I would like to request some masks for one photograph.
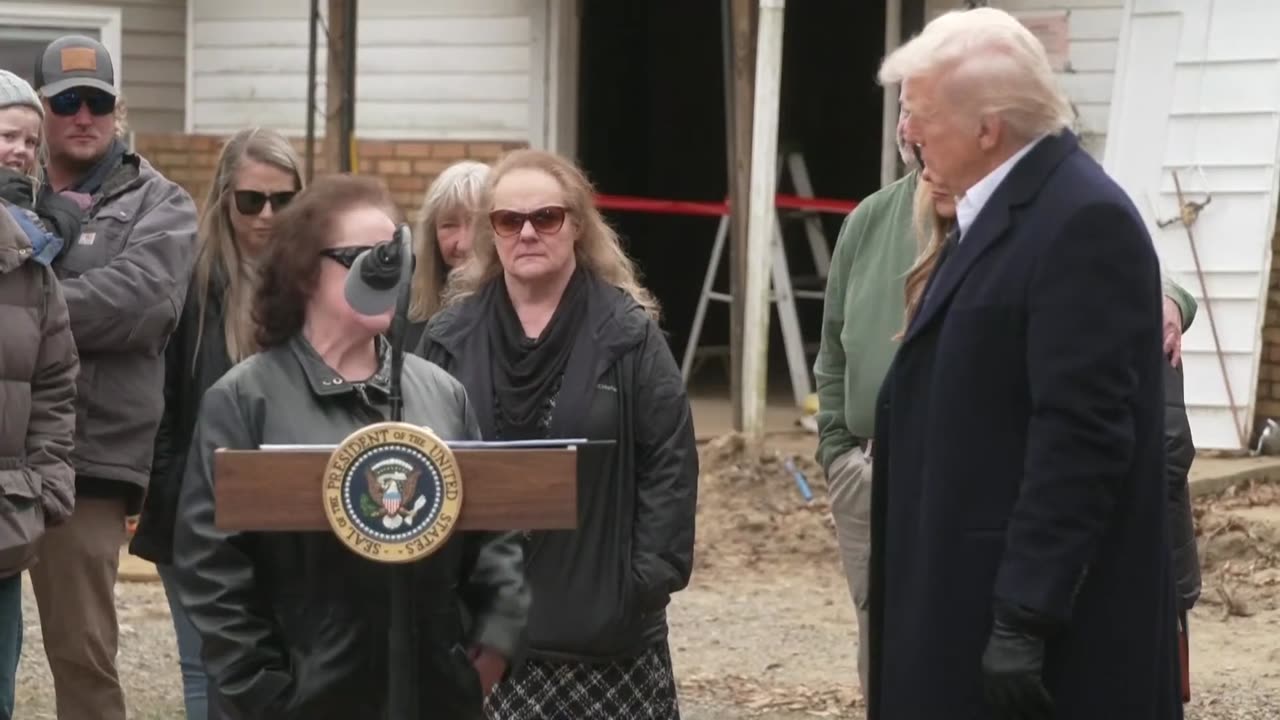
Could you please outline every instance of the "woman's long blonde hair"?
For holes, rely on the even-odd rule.
[[[487,282],[502,273],[502,267],[496,252],[494,233],[490,223],[483,216],[494,209],[494,188],[505,175],[515,170],[530,169],[544,172],[556,180],[564,191],[564,202],[569,211],[569,221],[576,223],[578,234],[575,249],[576,262],[606,282],[625,291],[655,320],[660,316],[660,306],[655,297],[639,282],[634,262],[625,253],[616,232],[607,224],[595,204],[593,187],[583,172],[571,162],[555,154],[539,150],[521,149],[506,154],[494,167],[485,185],[481,207],[482,222],[477,225],[473,245],[472,259],[450,275],[445,294],[445,305],[458,302],[473,294]]]
[[[487,222],[480,212],[484,184],[490,170],[489,166],[480,162],[465,160],[453,164],[441,172],[426,192],[417,219],[414,242],[416,262],[412,285],[409,319],[413,321],[427,321],[440,307],[441,299],[450,269],[446,263],[439,246],[436,225],[439,219],[460,215],[474,223]]]
[[[906,272],[904,287],[905,313],[903,329],[893,338],[901,341],[906,329],[919,311],[926,285],[937,266],[943,249],[946,236],[955,221],[938,214],[932,196],[932,184],[918,173],[913,202],[913,232],[916,238],[919,253],[911,268]]]
[[[218,270],[226,280],[224,307],[224,326],[228,356],[235,364],[256,352],[255,331],[251,313],[256,275],[255,269],[236,241],[230,215],[236,173],[245,159],[277,168],[293,176],[296,189],[300,191],[304,184],[298,155],[287,139],[275,131],[261,128],[250,128],[238,132],[226,142],[220,154],[213,179],[203,206],[199,223],[199,248],[194,271],[198,323],[196,349],[197,357],[204,330],[204,312],[208,302],[211,279]]]

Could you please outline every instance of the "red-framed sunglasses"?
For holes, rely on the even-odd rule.
[[[540,234],[551,234],[560,230],[568,213],[567,207],[559,206],[545,206],[526,213],[510,210],[495,210],[489,213],[490,223],[495,233],[501,237],[511,237],[519,234],[523,228],[526,222],[530,223],[535,231]]]

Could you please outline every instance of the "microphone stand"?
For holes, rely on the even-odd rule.
[[[414,564],[393,564],[391,571],[388,636],[388,655],[387,720],[414,720],[419,717],[418,625],[413,613],[413,575]],[[411,297],[412,282],[407,282],[399,291],[389,334],[391,346],[389,397],[390,421],[403,423],[404,407],[401,389],[405,336],[409,325],[407,315]],[[411,279],[415,261],[414,254],[407,244],[403,250],[407,255]]]
[[[403,400],[401,392],[401,378],[403,363],[405,337],[409,324],[407,315],[411,301],[412,280],[400,288],[389,332],[389,338],[391,345],[391,356],[389,394],[390,420],[396,422],[403,422]],[[410,269],[410,279],[416,264],[416,259],[411,251],[408,251],[408,262]]]

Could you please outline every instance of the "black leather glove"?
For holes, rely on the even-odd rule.
[[[1045,638],[1048,626],[1027,610],[1004,607],[997,607],[992,631],[982,658],[983,689],[986,701],[996,720],[1052,720],[1054,715],[1052,700],[1044,684],[1042,676],[1045,650]]]

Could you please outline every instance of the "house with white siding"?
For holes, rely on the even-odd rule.
[[[1075,108],[1084,145],[1124,186],[1146,218],[1165,269],[1200,299],[1201,311],[1185,340],[1187,396],[1198,446],[1239,449],[1251,443],[1256,416],[1280,416],[1280,292],[1268,313],[1280,146],[1280,50],[1269,31],[1280,26],[1280,3],[1251,0],[990,0],[1017,15],[1043,39]],[[355,132],[362,142],[445,144],[531,145],[551,148],[577,157],[604,193],[689,200],[721,200],[726,189],[721,3],[708,0],[359,0]],[[247,125],[265,125],[301,138],[307,125],[308,0],[0,0],[0,65],[24,74],[23,61],[55,35],[72,30],[98,36],[116,56],[134,133],[220,137]],[[956,0],[888,0],[833,3],[788,2],[779,146],[804,155],[817,195],[843,199],[863,198],[897,170],[883,119],[896,100],[874,84],[875,69],[887,48],[940,12],[967,4]],[[611,215],[665,307],[674,345],[682,343],[715,230],[714,219],[621,214]],[[1188,201],[1212,199],[1191,225],[1195,251],[1184,226],[1163,222],[1180,214],[1172,179],[1176,172]],[[438,164],[411,164],[391,152],[368,171],[430,173]],[[317,73],[317,128],[322,134],[326,46],[322,27]],[[806,334],[813,335],[821,307],[808,306],[800,314]],[[427,180],[402,182],[406,204]],[[840,218],[826,217],[827,236],[833,238]],[[726,322],[709,315],[708,333]]]

